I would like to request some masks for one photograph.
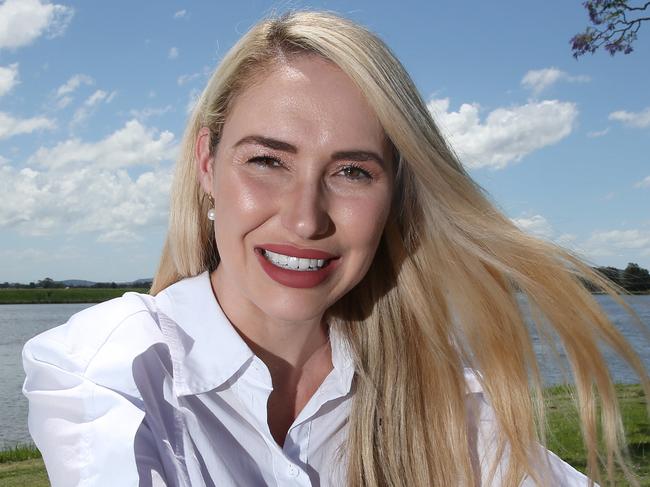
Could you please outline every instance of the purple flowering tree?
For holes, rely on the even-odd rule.
[[[622,52],[628,55],[633,49],[632,44],[637,38],[637,34],[643,22],[650,20],[650,1],[636,4],[628,0],[588,0],[583,3],[588,12],[592,26],[587,27],[585,31],[574,36],[571,40],[573,55],[576,59],[587,53],[593,53],[598,49],[602,47],[613,56],[617,53]]]

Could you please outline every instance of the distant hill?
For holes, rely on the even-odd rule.
[[[152,283],[153,279],[154,278],[146,278],[144,279],[138,279],[132,282],[131,284],[134,285],[149,285]]]
[[[70,280],[57,281],[59,282],[67,287],[94,287],[100,284],[112,284],[110,283],[102,282],[100,283],[92,281],[76,279],[68,279]],[[145,278],[143,279],[139,279],[129,282],[117,282],[114,284],[118,287],[146,287],[151,285],[153,278]]]
[[[91,281],[86,280],[70,279],[71,280],[68,280],[60,281],[67,286],[72,287],[90,287],[92,286],[96,283]]]

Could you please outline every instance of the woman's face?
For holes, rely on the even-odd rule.
[[[202,188],[215,197],[215,237],[221,261],[216,273],[228,301],[282,321],[300,321],[318,319],[326,310],[360,281],[371,264],[389,213],[393,184],[389,144],[376,116],[352,81],[337,67],[315,56],[300,56],[275,68],[237,97],[228,116],[215,154],[209,155],[209,133],[205,128],[199,136],[197,152]]]

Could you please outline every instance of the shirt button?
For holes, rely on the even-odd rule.
[[[297,477],[299,474],[299,469],[293,464],[289,464],[287,470],[287,475],[290,477]]]

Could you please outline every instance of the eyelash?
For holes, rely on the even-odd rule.
[[[338,169],[339,171],[352,170],[359,171],[362,175],[362,177],[352,177],[346,176],[349,180],[356,181],[366,180],[370,181],[374,179],[374,177],[372,173],[366,169],[354,163],[350,163]],[[267,168],[281,167],[282,161],[274,157],[268,156],[258,156],[248,160],[247,162]]]

